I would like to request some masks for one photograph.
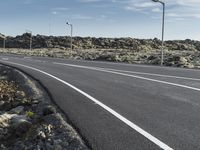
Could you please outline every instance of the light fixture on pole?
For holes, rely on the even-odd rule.
[[[153,2],[157,2],[161,3],[163,7],[163,11],[162,22],[162,40],[161,53],[161,67],[163,64],[164,55],[163,57],[164,46],[164,34],[165,20],[165,3],[159,0],[152,0]]]
[[[73,49],[72,42],[73,38],[72,40],[73,36],[73,25],[68,22],[66,24],[70,26],[71,30],[71,52]]]
[[[25,30],[27,31],[25,32],[30,34],[30,50],[32,50],[32,31],[28,30]]]

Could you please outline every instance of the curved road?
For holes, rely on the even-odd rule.
[[[142,65],[133,65],[118,63],[99,62],[70,60],[35,57],[27,57],[12,55],[0,55],[0,63],[16,67],[31,75],[42,83],[47,88],[56,104],[64,111],[69,120],[82,136],[90,147],[95,150],[149,150],[166,149],[189,150],[196,150],[200,148],[200,70],[196,70]]]

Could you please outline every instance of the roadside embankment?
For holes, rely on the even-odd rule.
[[[42,87],[39,83],[33,80],[32,78],[17,70],[0,64],[0,150],[24,150],[22,149],[30,150],[36,149],[49,150],[58,150],[69,149],[86,150],[88,149],[76,131],[67,123],[65,118],[56,106],[52,103],[50,98],[46,91]]]

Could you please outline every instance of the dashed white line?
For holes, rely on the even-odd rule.
[[[193,78],[180,76],[166,75],[161,74],[157,74],[142,72],[138,72],[132,71],[122,70],[107,68],[100,68],[102,69],[114,71],[128,73],[130,73],[142,75],[146,75],[160,77],[172,78],[179,79],[189,80],[196,81],[200,81],[200,79],[198,78]]]
[[[2,60],[8,60],[8,58],[2,58]]]
[[[26,56],[28,57],[24,57],[24,59],[31,59],[33,58]]]
[[[102,70],[102,69],[105,70],[120,72],[129,73],[137,74],[142,75],[146,75],[160,77],[172,78],[179,79],[189,80],[196,81],[200,81],[200,79],[198,78],[193,78],[187,77],[177,76],[169,75],[157,74],[142,72],[131,71],[123,70],[109,68],[95,67],[85,66],[87,67],[94,68]],[[54,62],[54,64],[58,64],[63,65],[66,63],[60,63]]]
[[[107,69],[102,69],[94,67],[83,66],[70,64],[60,63],[55,62],[52,64],[63,65],[71,67],[81,68],[93,70],[98,71],[105,72],[109,73],[116,74],[129,77],[136,78],[149,81],[160,83],[170,85],[179,87],[188,89],[198,91],[200,91],[200,89],[198,88],[193,87],[180,84],[170,82],[159,80],[148,78],[134,75],[122,73],[114,71],[106,70]]]
[[[130,127],[145,137],[155,144],[161,148],[165,150],[174,150],[166,144],[161,141],[157,138],[152,135],[141,128],[135,124],[118,113],[114,110],[109,107],[90,95],[67,82],[55,76],[44,71],[40,70],[36,68],[21,64],[12,62],[5,61],[1,61],[3,62],[19,66],[23,67],[39,72],[59,81],[64,84],[72,88],[73,89],[86,97],[97,104],[104,109],[123,122]]]

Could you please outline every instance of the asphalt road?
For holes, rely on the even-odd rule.
[[[68,119],[86,141],[89,146],[95,150],[149,150],[166,149],[189,150],[195,150],[200,149],[200,70],[185,69],[164,67],[140,65],[133,65],[118,63],[83,61],[58,59],[35,57],[27,57],[11,55],[0,55],[0,63],[7,64],[18,68],[29,74],[42,83],[48,90],[51,94],[52,98],[65,113]]]

